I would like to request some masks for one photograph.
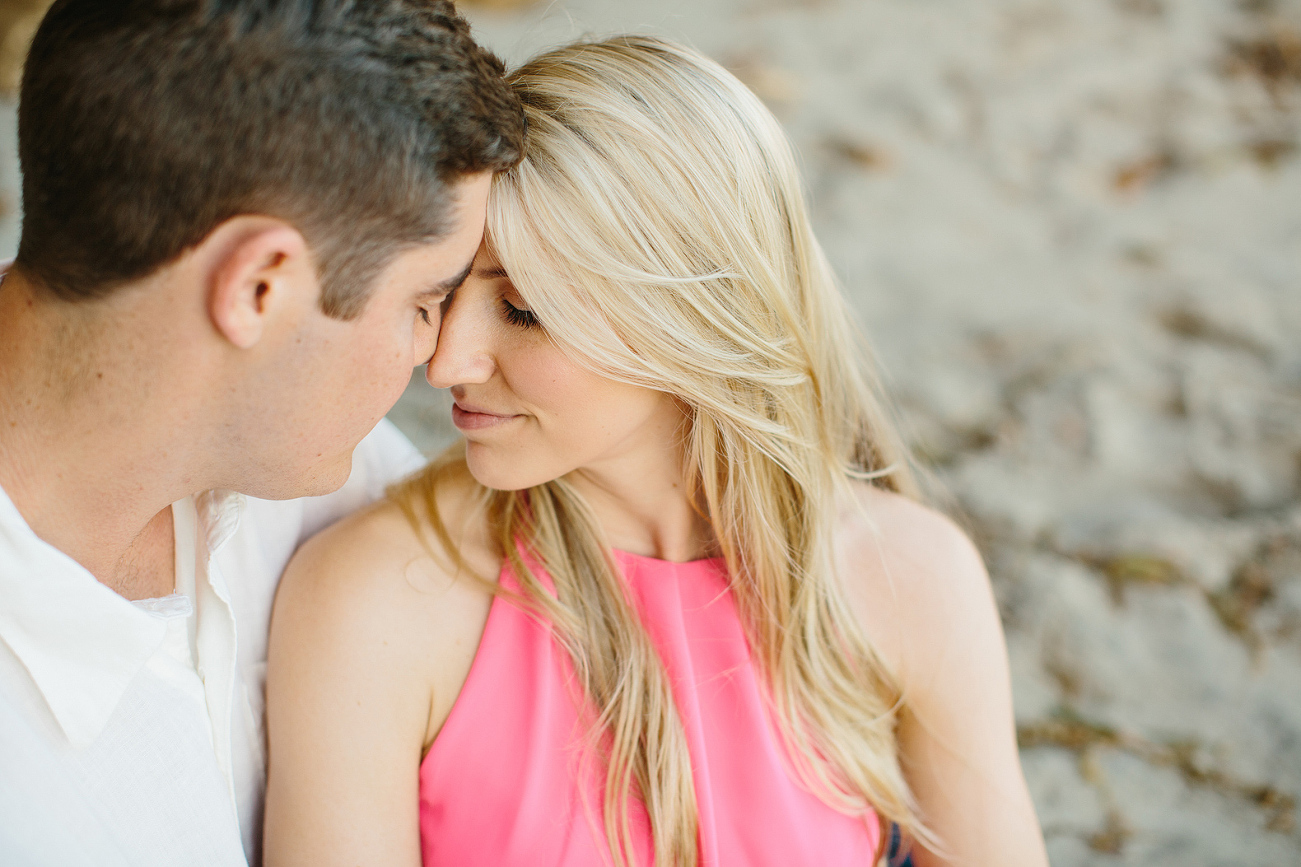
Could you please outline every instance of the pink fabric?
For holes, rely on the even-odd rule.
[[[467,867],[602,867],[612,863],[600,817],[603,774],[584,747],[588,709],[575,700],[573,666],[545,623],[503,596],[494,600],[471,671],[449,717],[420,768],[420,830],[424,865]],[[790,776],[784,748],[770,719],[721,560],[678,564],[617,552],[633,601],[670,676],[675,701],[685,725],[700,816],[701,867],[870,866],[880,839],[875,815],[853,817],[839,813],[803,789]],[[652,847],[649,824],[639,803],[632,812],[638,864],[650,867]],[[504,588],[518,588],[508,569],[501,576]]]

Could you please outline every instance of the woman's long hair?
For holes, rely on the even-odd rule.
[[[915,496],[915,484],[899,439],[883,411],[850,315],[809,223],[795,159],[779,124],[757,98],[721,66],[688,49],[650,37],[621,37],[559,48],[535,58],[509,76],[525,107],[530,137],[522,164],[496,177],[489,205],[487,240],[512,281],[557,344],[576,361],[610,378],[670,393],[686,406],[685,474],[713,530],[796,777],[837,810],[867,817],[869,808],[926,839],[899,766],[895,729],[902,695],[852,613],[833,558],[833,531],[853,478]],[[602,817],[617,865],[634,862],[628,798],[641,798],[651,821],[656,867],[698,864],[697,810],[686,738],[663,667],[632,606],[597,519],[572,485],[562,478],[521,491],[482,491],[492,531],[529,604],[551,620],[595,709],[594,741],[607,772]],[[434,503],[435,488],[459,458],[453,453],[394,493],[413,519],[422,514],[456,559]],[[517,541],[548,571],[557,592],[550,594],[517,551]]]

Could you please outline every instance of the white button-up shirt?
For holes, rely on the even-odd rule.
[[[282,570],[300,542],[332,521],[380,497],[386,485],[421,465],[419,453],[386,420],[357,449],[349,482],[333,495],[289,501],[263,501],[227,492],[209,492],[174,504],[178,596],[134,604],[108,589],[71,558],[39,539],[0,489],[0,865],[130,867],[218,865],[232,867],[257,862],[265,776],[263,698],[268,630],[273,596]]]

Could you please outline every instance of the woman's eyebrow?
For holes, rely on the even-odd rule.
[[[473,270],[473,275],[479,279],[491,280],[492,279],[499,279],[507,277],[506,271],[499,266],[498,267],[487,269]]]

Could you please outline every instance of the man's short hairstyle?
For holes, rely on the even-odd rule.
[[[404,248],[435,239],[447,229],[452,185],[462,174],[507,169],[522,155],[525,125],[518,101],[503,80],[503,63],[471,40],[468,25],[447,0],[57,0],[39,27],[26,62],[19,107],[19,145],[23,176],[24,223],[15,266],[51,294],[68,300],[101,297],[124,284],[145,277],[197,244],[224,220],[243,214],[264,214],[287,220],[305,234],[323,283],[322,308],[344,320],[360,314],[375,276]]]

